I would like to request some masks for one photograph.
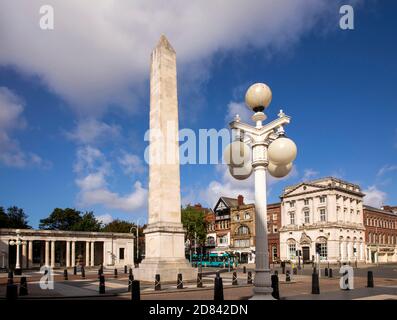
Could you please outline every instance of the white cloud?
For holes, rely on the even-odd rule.
[[[252,122],[251,118],[253,114],[247,107],[244,102],[235,102],[233,101],[228,104],[228,110],[227,114],[225,118],[226,123],[229,123],[234,120],[235,116],[238,114],[241,120],[242,121],[246,123],[250,123]]]
[[[64,1],[48,0],[44,4],[53,5],[55,12],[55,29],[51,31],[44,31],[39,28],[39,8],[44,3],[40,0],[20,1],[0,1],[0,19],[8,31],[0,34],[0,65],[10,65],[27,74],[38,75],[45,85],[68,101],[79,115],[101,115],[111,103],[127,106],[131,110],[132,102],[131,87],[137,95],[147,93],[141,89],[148,79],[150,53],[162,33],[167,35],[178,53],[179,62],[184,65],[182,73],[186,76],[191,75],[188,65],[201,65],[201,70],[207,69],[206,63],[215,53],[224,50],[241,50],[254,47],[264,48],[264,55],[285,48],[295,43],[322,18],[337,14],[337,3],[331,3],[326,0],[283,0],[275,1],[253,0],[247,1],[237,0],[189,1],[189,3],[177,0],[161,1],[118,1],[96,0],[94,5],[89,1],[72,0]],[[207,72],[202,72],[204,77],[208,77]]]
[[[319,172],[318,172],[314,170],[309,168],[310,169],[305,169],[304,172],[303,177],[303,181],[309,180],[319,175]]]
[[[92,118],[87,119],[80,119],[77,124],[75,128],[72,132],[65,132],[66,137],[78,143],[83,144],[91,144],[106,141],[104,140],[119,138],[121,129],[118,125],[110,125]]]
[[[36,154],[31,152],[26,152],[21,149],[19,142],[10,135],[17,129],[22,129],[26,127],[26,121],[22,115],[24,110],[24,102],[15,94],[6,87],[0,87],[0,162],[8,166],[21,168],[28,165],[32,165],[47,168],[51,166],[50,162],[44,160]]]
[[[110,214],[104,214],[102,215],[96,216],[96,218],[100,223],[105,224],[111,223],[114,219],[113,218]]]
[[[385,204],[387,198],[387,194],[384,192],[380,190],[375,186],[371,186],[364,190],[363,191],[364,195],[365,193],[364,202],[365,204],[374,207],[379,208]]]
[[[386,165],[384,166],[378,171],[377,176],[379,177],[391,172],[397,171],[397,165]]]
[[[147,204],[147,190],[142,185],[140,181],[136,181],[133,186],[132,190],[129,194],[123,195],[111,191],[108,186],[107,179],[112,173],[111,165],[106,159],[103,153],[98,149],[91,146],[86,146],[78,149],[77,154],[77,160],[75,166],[75,171],[78,176],[75,181],[80,190],[77,199],[79,206],[86,207],[94,205],[101,205],[106,208],[119,210],[132,213],[144,209]]]
[[[122,167],[125,174],[139,174],[144,172],[145,168],[142,160],[136,155],[124,152],[123,154],[118,160]]]

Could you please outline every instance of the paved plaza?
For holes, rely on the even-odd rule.
[[[298,271],[298,275],[291,275],[291,282],[287,282],[280,267],[276,266],[272,271],[278,270],[279,276],[280,299],[296,300],[397,300],[397,265],[370,266],[360,266],[354,269],[355,274],[354,281],[354,290],[344,291],[339,288],[338,266],[333,266],[333,278],[324,277],[324,269],[320,278],[320,295],[311,295],[311,266],[307,265]],[[99,294],[99,288],[98,273],[96,269],[86,270],[86,278],[82,279],[81,275],[72,276],[72,270],[69,270],[69,278],[66,282],[63,277],[63,270],[56,270],[54,278],[54,290],[44,290],[40,288],[40,280],[42,276],[39,271],[30,271],[25,273],[28,283],[29,295],[19,299],[108,299],[127,300],[131,298],[128,289],[128,274],[124,274],[120,269],[116,279],[112,270],[105,270],[106,288],[106,294]],[[213,286],[216,269],[203,269],[203,288],[197,288],[196,282],[184,282],[184,289],[177,289],[176,283],[162,283],[160,291],[154,291],[154,284],[141,282],[141,300],[213,300]],[[245,274],[241,268],[237,269],[238,285],[232,285],[232,279],[233,273],[226,270],[220,270],[224,288],[224,296],[226,300],[246,300],[252,295],[253,284],[247,284],[248,271],[254,272],[248,267]],[[7,278],[7,274],[3,273],[0,277],[0,300],[5,298]],[[368,269],[374,272],[375,288],[366,288]],[[19,283],[20,277],[14,275],[14,282]]]

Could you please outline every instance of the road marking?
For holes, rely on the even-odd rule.
[[[397,295],[393,295],[383,294],[379,295],[371,296],[366,297],[353,299],[354,300],[397,300]]]

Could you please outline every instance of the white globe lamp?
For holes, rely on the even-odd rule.
[[[261,112],[268,107],[272,99],[272,93],[270,89],[266,84],[262,83],[256,83],[249,87],[249,88],[246,93],[245,100],[246,104],[249,108],[255,112]]]
[[[276,165],[286,165],[294,161],[297,155],[297,148],[295,143],[291,139],[284,137],[282,137],[275,140],[269,145],[268,152],[269,163],[270,162]]]
[[[276,165],[270,162],[267,168],[270,175],[276,178],[281,178],[287,176],[290,172],[292,168],[292,163],[290,163],[286,165]]]
[[[251,161],[252,152],[250,147],[248,145],[241,141],[234,141],[225,148],[224,153],[224,160],[227,165],[234,167],[241,167],[248,163],[252,162]]]

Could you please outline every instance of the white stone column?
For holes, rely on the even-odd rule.
[[[85,266],[89,266],[90,264],[90,242],[88,241],[86,241],[86,246],[85,261]]]
[[[94,249],[95,243],[93,240],[91,243],[91,247],[90,262],[90,266],[92,266],[93,268],[94,264]]]
[[[21,268],[20,263],[20,246],[19,241],[21,240],[17,239],[16,242],[16,264],[15,268],[18,269],[20,269]]]
[[[50,245],[49,241],[46,240],[45,243],[45,266],[48,267],[50,266],[49,255],[49,245]]]
[[[72,251],[71,266],[74,267],[76,262],[75,252],[76,246],[76,242],[74,241],[72,241]]]
[[[28,264],[28,268],[31,268],[33,263],[33,241],[28,241],[28,260],[27,258]]]
[[[70,267],[70,241],[66,241],[66,266],[67,268]]]
[[[22,269],[27,268],[27,243],[25,240],[22,244]]]
[[[51,241],[51,257],[50,262],[51,268],[54,268],[55,266],[55,241],[53,241],[55,240]]]

